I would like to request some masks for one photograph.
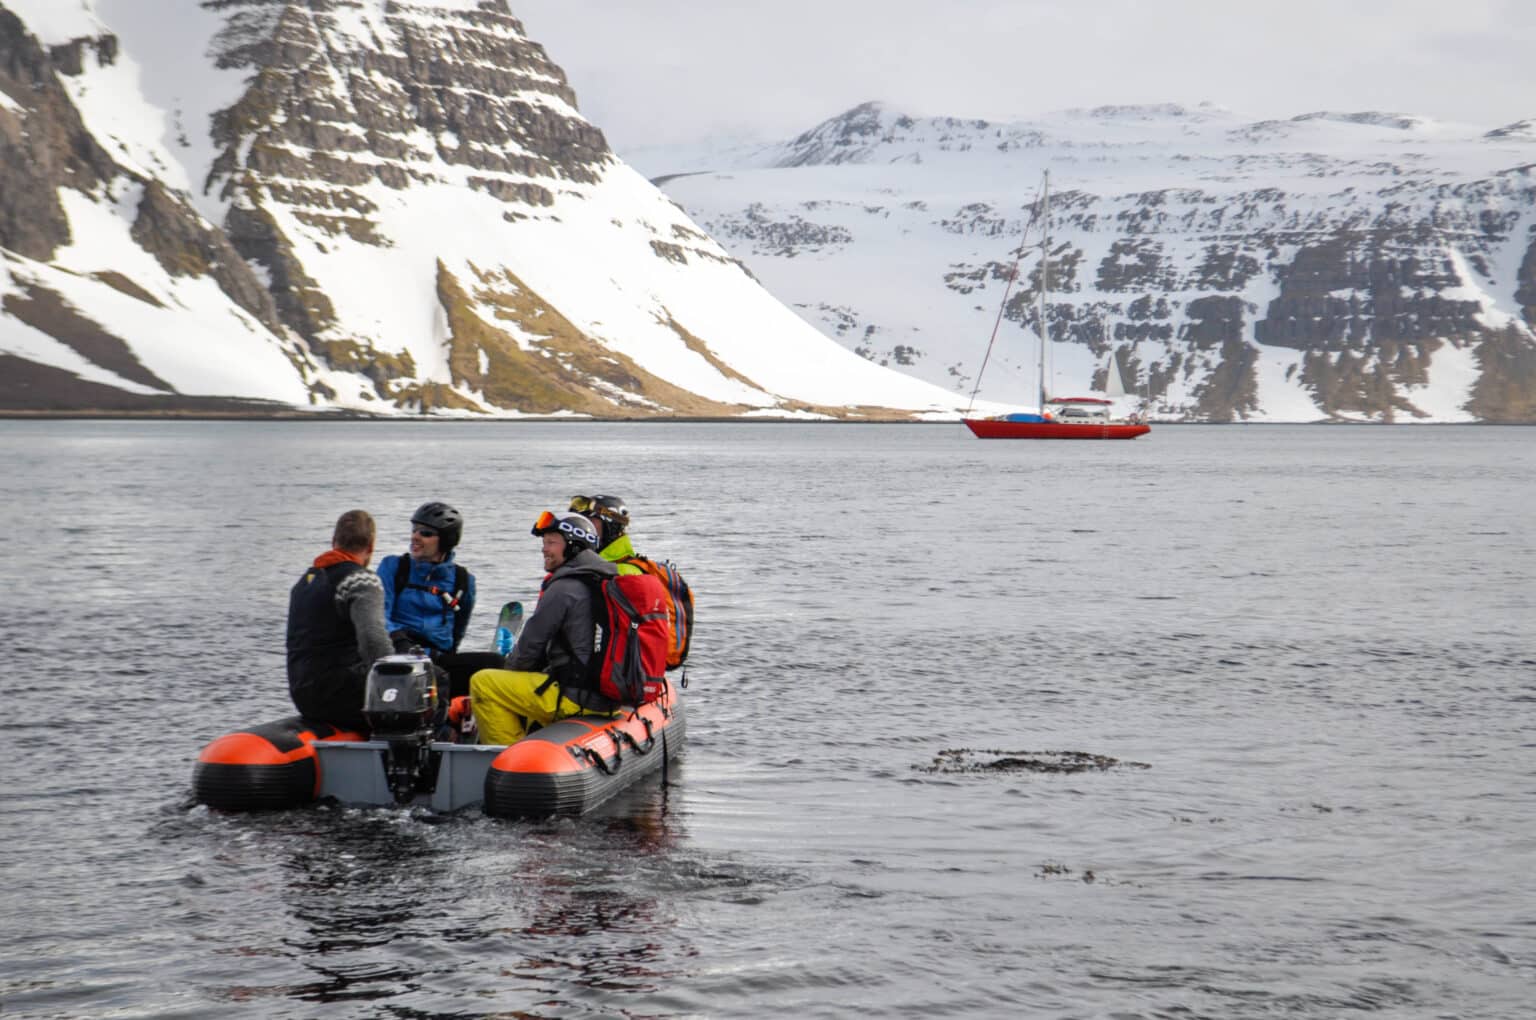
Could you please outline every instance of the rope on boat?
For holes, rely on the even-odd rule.
[[[640,715],[638,709],[631,718],[638,718],[644,727],[647,735],[643,744],[626,731],[616,726],[609,730],[608,734],[615,744],[612,764],[599,752],[590,746],[582,745],[572,748],[572,752],[586,758],[593,765],[607,775],[615,775],[623,766],[623,750],[626,743],[636,755],[645,756],[655,748],[657,741],[654,725],[647,717]],[[664,714],[671,717],[664,706],[659,706]],[[665,732],[663,732],[663,750],[665,753]]]
[[[581,749],[589,761],[606,775],[612,776],[616,774],[622,766],[622,760],[619,743],[615,739],[615,757],[611,767],[602,754],[593,748],[584,746]]]
[[[1026,223],[1016,257],[1010,270],[994,325],[966,410],[966,417],[970,415],[976,397],[1001,324],[1011,290],[1019,275],[1019,267],[1028,248],[1027,238],[1030,230],[1035,224],[1039,214],[1040,202],[1038,196],[1033,205],[1029,221]]]
[[[633,752],[642,756],[648,754],[653,748],[655,744],[654,735],[650,733],[650,726],[647,722],[648,737],[644,745],[635,740],[627,731],[616,729],[613,732],[618,743],[617,738],[622,737],[624,742],[628,743]]]

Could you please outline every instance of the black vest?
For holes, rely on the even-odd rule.
[[[291,589],[287,626],[287,669],[290,689],[305,687],[323,678],[354,670],[361,664],[356,630],[349,617],[338,606],[335,599],[336,589],[344,578],[365,568],[355,562],[345,561],[323,568],[311,566]]]

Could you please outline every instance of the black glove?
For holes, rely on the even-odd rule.
[[[421,654],[422,650],[417,643],[413,636],[404,630],[397,630],[388,635],[392,643],[395,654]]]

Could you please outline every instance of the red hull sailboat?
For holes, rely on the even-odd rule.
[[[1151,426],[1139,422],[1102,420],[1096,423],[1085,421],[1044,420],[1039,416],[1028,416],[1036,420],[1010,420],[1010,415],[997,418],[965,418],[964,423],[977,438],[986,439],[1131,439],[1149,432]]]
[[[978,439],[1133,439],[1150,431],[1150,426],[1138,418],[1118,419],[1111,417],[1113,400],[1093,397],[1046,398],[1045,352],[1050,341],[1046,315],[1046,297],[1049,285],[1049,197],[1047,172],[1042,183],[1040,214],[1042,229],[1039,300],[1040,348],[1038,372],[1040,413],[1014,413],[988,418],[963,417],[962,421]],[[1112,354],[1108,365],[1107,390],[1110,396],[1122,396],[1125,392],[1118,364]],[[1003,315],[1001,307],[972,395],[973,403]],[[1017,261],[1003,296],[1004,308],[1017,271]]]

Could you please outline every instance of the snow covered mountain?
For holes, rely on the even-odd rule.
[[[225,398],[391,413],[901,417],[955,414],[956,394],[853,355],[784,306],[663,194],[611,153],[600,130],[580,116],[571,86],[501,0],[0,0],[0,408],[239,409]]]
[[[1026,124],[911,117],[871,102],[779,145],[627,154],[774,292],[864,357],[968,395],[1000,309],[1005,316],[980,394],[997,402],[1035,404],[1039,228],[1021,248],[1046,169],[1052,182],[1047,389],[1057,396],[1104,389],[1112,354],[1134,404],[1147,397],[1157,417],[1188,420],[1536,421],[1536,120],[1479,130],[1393,114],[1321,112],[1257,123],[1216,107],[1136,106],[1064,111]],[[1002,296],[1017,257],[1020,275],[1005,305]]]

